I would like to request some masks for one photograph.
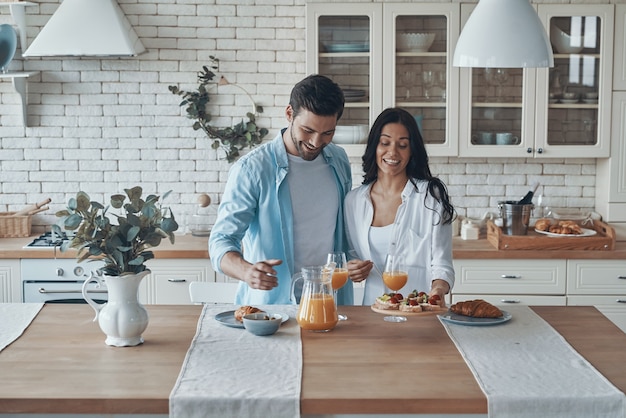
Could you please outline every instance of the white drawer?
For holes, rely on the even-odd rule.
[[[620,260],[569,260],[567,269],[567,294],[590,294],[621,295],[626,298],[626,261]]]
[[[524,294],[547,295],[565,295],[566,281],[566,260],[469,260],[463,259],[454,261],[456,280],[452,292],[467,294]]]
[[[576,295],[567,295],[567,305],[592,306],[599,305],[610,306],[614,306],[617,308],[623,308],[626,313],[626,296],[614,295],[592,295],[588,296]]]
[[[566,306],[566,296],[549,296],[527,295],[487,295],[465,294],[456,294],[452,293],[452,303],[457,303],[455,302],[476,299],[482,299],[490,303],[505,309],[507,305],[534,305],[557,306]]]

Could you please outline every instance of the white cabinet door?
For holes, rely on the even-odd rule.
[[[18,303],[22,301],[21,292],[22,294],[21,285],[21,275],[20,260],[4,259],[0,261],[0,303]]]
[[[611,100],[613,59],[614,5],[571,5],[540,4],[537,11],[550,37],[554,52],[554,67],[537,69],[536,92],[536,118],[535,151],[538,157],[550,158],[577,157],[608,157],[610,153],[610,140]],[[565,46],[560,43],[559,38],[570,45]],[[571,98],[566,94],[573,94]]]
[[[497,306],[501,307],[506,310],[507,305],[529,305],[562,306],[566,305],[566,296],[549,296],[527,295],[487,295],[465,294],[452,294],[452,303],[475,299],[482,299]]]
[[[566,280],[566,260],[473,260],[463,259],[454,261],[456,279],[453,289],[453,294],[498,295],[520,295],[565,296]]]
[[[189,294],[189,284],[193,281],[215,281],[216,277],[215,273],[211,267],[209,260],[205,259],[155,259],[148,261],[147,265],[151,272],[142,282],[139,292],[141,302],[148,304],[191,304],[191,300]]]
[[[606,295],[615,300],[616,297],[626,300],[626,261],[622,260],[568,260],[567,275],[567,291],[568,297],[571,295]],[[577,304],[594,305],[597,301],[590,300],[589,303],[575,303]],[[570,299],[579,302],[584,298]]]

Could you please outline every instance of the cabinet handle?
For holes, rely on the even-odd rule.
[[[619,279],[626,280],[626,276],[618,276],[617,278]]]
[[[624,299],[617,299],[616,302],[619,303],[626,303],[626,300]]]
[[[526,152],[529,154],[533,153],[532,152],[532,148],[530,147],[528,148],[527,148]]]
[[[502,274],[501,277],[501,278],[506,279],[519,279],[523,276],[515,275]]]
[[[174,279],[170,278],[169,280],[168,278],[168,282],[175,283],[182,283],[186,282],[186,279]]]
[[[540,154],[544,153],[543,152],[543,147],[542,149],[541,147],[537,149],[537,153]]]
[[[521,301],[520,300],[506,299],[502,299],[501,301],[502,303],[513,304],[521,303]]]

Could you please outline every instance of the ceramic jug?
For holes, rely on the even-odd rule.
[[[83,284],[83,296],[88,304],[95,310],[96,314],[94,321],[98,321],[100,327],[107,337],[105,341],[107,345],[120,347],[129,346],[135,346],[144,342],[142,334],[148,326],[149,318],[147,311],[138,299],[138,291],[141,281],[150,271],[146,270],[137,274],[129,274],[121,276],[100,276],[93,273]],[[102,305],[97,303],[87,294],[87,284],[93,281],[97,282],[101,286],[106,285],[108,292],[108,301]]]
[[[296,316],[296,320],[301,328],[307,330],[321,332],[331,331],[336,325],[338,321],[338,316],[331,284],[333,269],[327,266],[310,266],[301,268],[301,273],[298,273],[293,276],[291,293],[295,302],[295,294],[294,290],[297,282],[303,280],[302,294]]]

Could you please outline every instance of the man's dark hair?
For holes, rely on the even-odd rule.
[[[322,75],[314,74],[307,77],[296,84],[292,90],[289,103],[294,111],[294,118],[303,109],[307,110],[319,116],[329,116],[336,115],[338,121],[343,113],[345,100],[343,92],[339,86],[329,78]]]

